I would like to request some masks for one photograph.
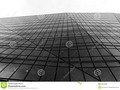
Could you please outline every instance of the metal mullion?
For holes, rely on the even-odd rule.
[[[111,53],[107,47],[102,43],[104,42],[100,42],[104,45],[102,46],[105,46],[106,48],[103,47],[109,54],[113,56],[118,63],[120,63],[120,61],[116,59],[116,57]],[[106,39],[105,36],[104,36],[101,34],[105,39]],[[101,27],[100,28],[104,31]],[[110,41],[108,42],[111,43],[113,45]],[[97,30],[96,27],[95,29]],[[93,33],[94,33],[94,32],[93,31]],[[100,33],[100,32],[99,31],[99,33]],[[96,37],[96,34],[95,35]],[[111,36],[110,35],[110,37],[111,37]]]
[[[86,44],[84,39],[83,36],[82,36],[82,39],[83,39],[85,45],[91,59],[91,60],[92,61],[93,65],[96,70],[96,68]],[[78,27],[80,32],[79,24],[75,22],[77,24]],[[101,82],[99,75],[98,77]],[[84,79],[85,79],[85,76],[84,76]],[[78,50],[79,51],[79,49]],[[80,62],[82,62],[80,61]],[[81,64],[82,65],[82,63]],[[75,20],[75,19],[74,19]],[[82,34],[81,34],[82,35]],[[80,56],[79,56],[80,57]],[[82,67],[83,68],[83,67]],[[84,70],[83,70],[84,71]]]
[[[71,21],[73,29],[74,37],[76,42],[77,52],[78,50],[78,54],[79,58],[78,56],[80,64],[82,71],[83,76],[85,81],[86,81],[83,68],[82,65],[81,59],[80,58],[78,45],[77,40],[75,34],[75,30],[72,22],[72,18]]]
[[[47,61],[50,55],[53,47],[54,41],[55,40],[55,37],[57,32],[57,30],[55,32],[54,38],[52,42],[52,45],[47,60]],[[52,31],[51,31],[51,33],[49,34],[49,36],[51,35]],[[51,79],[52,77],[49,78],[48,80]],[[56,23],[53,24],[55,25]],[[53,75],[55,75],[55,73]],[[47,65],[47,62],[46,62]],[[46,66],[44,67],[45,68]],[[54,26],[53,26],[54,27]],[[58,29],[58,28],[57,28]],[[56,67],[55,67],[56,68]],[[55,78],[55,77],[54,78]]]
[[[109,69],[111,73],[115,79],[117,81],[116,77],[115,77],[110,68],[107,64],[103,57],[102,57]],[[89,35],[89,33],[84,29],[91,38],[93,36]],[[104,48],[104,47],[103,46],[103,48]],[[106,49],[106,51],[107,51],[107,50]]]
[[[20,67],[20,66],[24,65],[24,63],[26,59],[22,59],[24,60],[23,61],[13,74],[12,74],[8,80],[10,80],[10,79],[15,72],[17,72],[17,71]],[[22,53],[26,50],[25,48],[19,55],[17,55],[16,59],[20,54],[21,56],[21,53]],[[23,56],[28,56],[26,58],[34,51],[34,48],[29,55],[25,55]],[[28,46],[29,47],[32,43]],[[13,60],[14,60],[14,59],[13,58]],[[26,75],[27,77],[27,74]]]
[[[68,27],[68,23],[69,17],[67,13],[66,12],[67,20],[67,39],[69,42],[69,36]],[[68,57],[69,61],[68,59],[69,65],[69,72],[71,71],[70,66],[70,52],[69,54],[70,50],[68,47],[67,51],[68,49]],[[69,73],[69,81],[71,81],[71,74]]]
[[[44,66],[43,69],[45,69],[47,65],[48,59],[51,53],[52,50],[52,47],[51,47],[48,57],[47,58],[46,62],[46,61]],[[48,36],[49,39],[49,37],[52,32],[52,30],[54,26],[56,24],[54,23],[53,27],[52,28]],[[39,81],[41,80],[42,77],[39,78]],[[48,39],[47,40],[46,43],[47,43]],[[53,46],[53,43],[52,43],[52,46]],[[50,25],[50,24],[49,25]],[[48,27],[49,28],[49,27]],[[53,41],[54,42],[54,41]]]
[[[62,23],[62,27],[60,39],[60,43],[58,56],[57,60],[58,58],[57,63],[56,70],[54,80],[56,80],[58,69],[59,66],[58,66],[60,58],[59,59],[61,48],[62,43],[61,45],[62,38],[63,28],[63,24],[65,23]]]
[[[108,49],[107,51],[107,48],[101,41],[100,43],[102,43],[103,45],[100,44],[109,54],[113,56],[116,60],[117,61],[120,63],[115,57]],[[86,30],[85,28],[85,30],[90,37],[92,37],[93,39],[99,43],[97,40],[95,40]],[[94,33],[93,30],[92,32]],[[106,48],[104,48],[105,46]],[[84,21],[84,20],[83,19],[83,21]],[[88,27],[89,27],[89,26],[88,25]],[[101,28],[101,27],[100,26],[100,28]],[[90,29],[91,29],[91,28],[90,27]],[[96,28],[96,30],[97,30],[97,29]],[[95,35],[96,37],[96,34]]]
[[[38,58],[38,56],[32,65],[28,73],[27,73],[25,78],[23,79],[25,80],[31,70],[35,64]],[[41,50],[39,55],[42,53],[43,49]],[[47,33],[47,30],[46,30],[43,35],[43,37],[46,31]],[[45,26],[44,25],[44,27],[45,27]],[[43,29],[42,28],[42,30],[43,30]],[[40,42],[40,41],[39,40],[39,42]],[[47,42],[47,41],[46,40],[46,42]],[[33,51],[34,51],[34,50],[33,49]],[[32,52],[31,51],[31,53],[32,53]]]

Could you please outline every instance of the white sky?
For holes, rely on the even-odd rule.
[[[70,12],[109,12],[120,13],[120,0],[0,0],[0,17],[7,17],[22,16],[33,15],[46,14],[53,13]]]

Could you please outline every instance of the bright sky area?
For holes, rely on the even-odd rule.
[[[0,18],[3,17],[11,17],[20,16],[35,15],[46,14],[55,13],[72,12],[80,12],[78,13],[87,12],[107,12],[120,13],[120,0],[0,0]]]

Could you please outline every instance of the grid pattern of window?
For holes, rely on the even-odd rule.
[[[61,13],[59,14],[38,15],[34,16],[17,17],[11,18],[1,18],[0,21],[0,80],[7,81],[120,81],[120,24],[119,20],[120,20],[119,16],[111,13],[107,14],[103,13],[98,14],[92,13]]]

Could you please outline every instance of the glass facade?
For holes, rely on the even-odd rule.
[[[8,18],[1,18],[0,21],[0,81],[57,81],[120,81],[120,14],[104,13],[60,13],[58,14],[37,15],[33,16],[16,17]]]

